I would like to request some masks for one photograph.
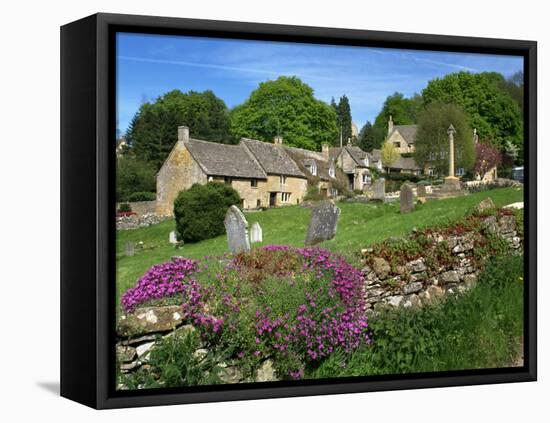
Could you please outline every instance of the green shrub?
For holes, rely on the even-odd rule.
[[[304,198],[304,201],[320,201],[324,199],[317,186],[312,185],[308,185],[307,192]]]
[[[132,373],[119,375],[119,381],[125,385],[128,389],[170,387],[178,387],[204,385],[211,385],[221,383],[218,375],[221,370],[217,365],[219,357],[215,357],[209,350],[203,357],[193,353],[200,347],[199,336],[194,332],[181,330],[175,332],[172,336],[166,337],[159,342],[151,351],[148,363],[149,369],[141,368]]]
[[[226,184],[214,182],[210,182],[205,185],[195,184],[188,190],[180,192],[174,203],[174,212],[176,223],[176,228],[179,235],[179,239],[190,243],[212,238],[220,235],[225,232],[224,223],[225,214],[231,205],[235,205],[239,206],[241,202],[239,195],[232,187]]]
[[[372,344],[356,351],[350,356],[341,353],[331,355],[318,368],[312,369],[307,376],[319,378],[330,377],[375,375],[503,367],[511,366],[521,352],[521,340],[523,333],[523,256],[502,255],[491,260],[474,288],[467,293],[434,305],[416,309],[385,309],[375,318],[368,320],[372,333]]]
[[[156,194],[153,192],[135,192],[133,193],[128,195],[127,197],[127,201],[131,202],[152,201],[156,200]]]
[[[119,205],[118,212],[123,213],[131,212],[132,210],[130,204],[126,203],[122,203]]]

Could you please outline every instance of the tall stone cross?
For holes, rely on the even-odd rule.
[[[448,129],[447,134],[448,132],[449,142],[449,177],[454,177],[455,175],[454,162],[454,135],[456,131],[452,124],[451,124]]]

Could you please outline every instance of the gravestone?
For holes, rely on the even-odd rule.
[[[422,197],[420,198],[426,197],[426,186],[423,184],[417,184],[417,197]]]
[[[411,187],[409,183],[405,183],[401,186],[400,193],[400,210],[402,214],[412,212],[414,208],[414,197],[413,192]]]
[[[335,237],[337,229],[337,225],[340,213],[340,209],[331,202],[326,201],[319,204],[313,209],[306,236],[305,245],[313,245],[323,241],[332,239]]]
[[[244,215],[236,205],[232,205],[227,212],[224,221],[227,237],[229,249],[233,254],[250,251],[250,244],[248,234],[248,223]]]
[[[135,252],[135,246],[133,242],[127,241],[126,240],[125,247],[125,256],[134,256]]]
[[[262,242],[263,238],[262,234],[263,232],[261,227],[259,223],[258,222],[254,222],[251,227],[250,234],[250,242],[253,243],[258,242]]]
[[[172,244],[177,244],[178,242],[177,238],[176,231],[171,231],[169,234],[169,243]]]
[[[384,178],[380,178],[375,180],[372,187],[372,191],[373,193],[372,198],[373,200],[377,200],[384,201],[385,197],[385,180]]]

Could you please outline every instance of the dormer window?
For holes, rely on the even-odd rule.
[[[328,171],[330,177],[334,178],[335,176],[335,171],[334,166],[330,166],[329,170]]]
[[[368,167],[369,167],[369,161],[367,156],[366,155],[363,161],[365,166]]]
[[[317,175],[317,171],[316,162],[312,160],[305,163],[305,166],[307,170],[311,175],[315,176]]]
[[[286,176],[282,175],[280,175],[280,184],[282,185],[286,185]]]

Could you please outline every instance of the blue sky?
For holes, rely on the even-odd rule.
[[[178,36],[131,34],[118,33],[117,40],[117,114],[118,129],[123,132],[141,104],[147,101],[153,101],[159,96],[173,89],[202,91],[210,89],[231,108],[243,102],[260,82],[277,78],[281,75],[295,75],[313,88],[316,97],[328,103],[333,96],[336,100],[345,93],[350,101],[353,121],[360,127],[368,120],[373,121],[387,96],[397,92],[410,96],[421,91],[431,79],[462,70],[471,72],[494,71],[501,73],[507,77],[524,68],[522,57],[460,53],[451,53],[375,48],[335,46],[257,41],[250,41]]]

